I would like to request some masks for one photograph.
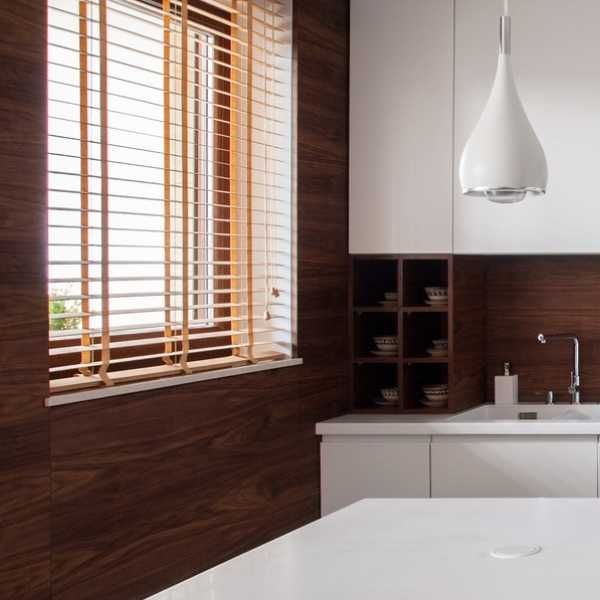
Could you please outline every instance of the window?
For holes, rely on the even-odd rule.
[[[293,356],[293,222],[291,174],[291,71],[287,6],[271,0],[48,0],[48,118],[49,321],[50,387],[53,393],[90,388],[113,388],[137,381],[285,359]]]

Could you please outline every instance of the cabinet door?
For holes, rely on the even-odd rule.
[[[337,437],[333,436],[325,439],[321,444],[321,512],[325,515],[364,498],[429,497],[429,436],[377,437],[351,436]]]
[[[597,438],[593,436],[557,436],[434,436],[431,447],[431,489],[433,497],[596,497],[598,472],[597,453]]]
[[[454,206],[454,249],[455,253],[488,254],[555,254],[600,252],[598,185],[597,174],[600,161],[600,60],[600,39],[597,25],[600,21],[600,2],[589,0],[545,0],[511,2],[512,26],[512,59],[517,87],[528,116],[546,153],[549,174],[547,195],[538,197],[527,196],[523,202],[513,205],[499,205],[477,198],[462,196],[456,175]],[[455,174],[465,144],[484,108],[494,77],[498,52],[498,25],[501,2],[497,0],[456,0],[455,135]]]
[[[448,253],[452,251],[452,131],[453,37],[453,0],[352,0],[350,22],[350,253]]]

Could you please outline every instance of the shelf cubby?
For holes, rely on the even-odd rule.
[[[403,385],[403,408],[407,410],[412,409],[423,409],[427,408],[420,402],[424,395],[422,391],[422,386],[436,384],[448,384],[448,364],[414,364],[414,363],[404,368]],[[440,409],[447,409],[449,405],[446,405]]]
[[[399,409],[397,405],[378,406],[376,403],[381,397],[381,388],[398,387],[398,373],[397,362],[387,364],[383,363],[378,364],[368,363],[354,365],[353,370],[354,388],[355,392],[354,399],[354,408],[361,410],[372,410],[378,412],[395,412]]]
[[[430,358],[427,350],[433,347],[433,339],[448,339],[448,312],[420,313],[407,313],[403,314],[403,356],[405,359],[412,358]]]
[[[378,350],[373,338],[379,336],[394,336],[398,337],[398,312],[367,312],[354,315],[354,357],[359,358],[383,358],[378,356],[372,353]]]
[[[398,269],[397,260],[393,258],[378,258],[369,257],[365,258],[358,258],[354,261],[353,278],[354,283],[353,290],[353,306],[373,309],[378,308],[382,311],[385,307],[380,302],[384,300],[386,292],[396,292],[398,288]]]
[[[449,259],[447,257],[438,259],[422,258],[407,259],[403,260],[402,275],[403,282],[402,305],[406,307],[429,307],[426,301],[425,287],[448,287],[448,275]],[[445,308],[436,306],[433,309],[441,308]]]

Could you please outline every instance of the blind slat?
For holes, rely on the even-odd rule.
[[[211,353],[228,350],[232,350],[236,348],[245,348],[261,346],[271,346],[271,341],[254,341],[251,346],[249,343],[233,344],[229,344],[205,348],[193,348],[188,351],[189,355],[205,353]],[[181,356],[182,351],[174,351],[170,353],[165,352],[143,355],[137,355],[125,358],[121,358],[113,359],[112,364],[119,364],[144,361],[155,359],[161,359],[166,356]],[[56,367],[52,367],[48,370],[52,373],[68,371],[75,369],[94,367],[102,367],[102,361],[93,361],[86,364],[80,363],[73,365]]]

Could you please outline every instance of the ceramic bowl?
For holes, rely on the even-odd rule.
[[[390,301],[397,301],[398,298],[398,294],[395,292],[385,292],[384,295],[385,300]]]
[[[448,356],[448,352],[447,348],[428,348],[426,351],[431,357],[438,358],[446,357]]]
[[[447,390],[448,388],[448,384],[443,383],[441,384],[433,384],[423,385],[422,388],[423,390],[436,391],[443,390]]]
[[[392,357],[397,356],[398,352],[398,351],[397,347],[393,346],[395,347],[385,347],[385,349],[372,350],[370,351],[374,356],[383,357]]]
[[[372,338],[375,344],[375,345],[379,350],[393,352],[397,351],[398,347],[398,338],[395,336],[376,336]]]
[[[444,390],[436,391],[429,391],[423,390],[423,391],[425,395],[428,399],[442,399],[442,398],[446,399],[448,396],[448,391],[442,391]]]
[[[434,398],[435,397],[448,396],[448,390],[442,390],[444,389],[437,390],[433,390],[423,389],[423,393],[428,397]]]
[[[393,345],[397,346],[398,344],[398,340],[397,336],[374,336],[373,339],[376,345]]]
[[[432,342],[433,346],[438,349],[447,349],[448,347],[448,339],[433,339]]]
[[[447,401],[448,397],[448,392],[441,394],[434,394],[426,393],[424,398],[433,402],[443,402]]]
[[[382,388],[380,391],[382,397],[385,401],[392,402],[397,402],[399,398],[399,391],[397,387],[395,388]]]
[[[425,406],[431,408],[438,408],[445,407],[447,403],[447,399],[437,400],[432,400],[426,398],[422,399],[421,398],[421,403]]]
[[[446,387],[435,387],[423,386],[422,389],[425,393],[438,394],[442,393],[447,394],[448,392],[448,388]]]
[[[425,288],[425,292],[429,300],[435,301],[438,300],[438,301],[447,300],[448,296],[448,287],[441,287],[429,286]]]
[[[379,352],[383,352],[387,354],[397,354],[398,350],[398,345],[396,344],[376,344],[377,349]]]

